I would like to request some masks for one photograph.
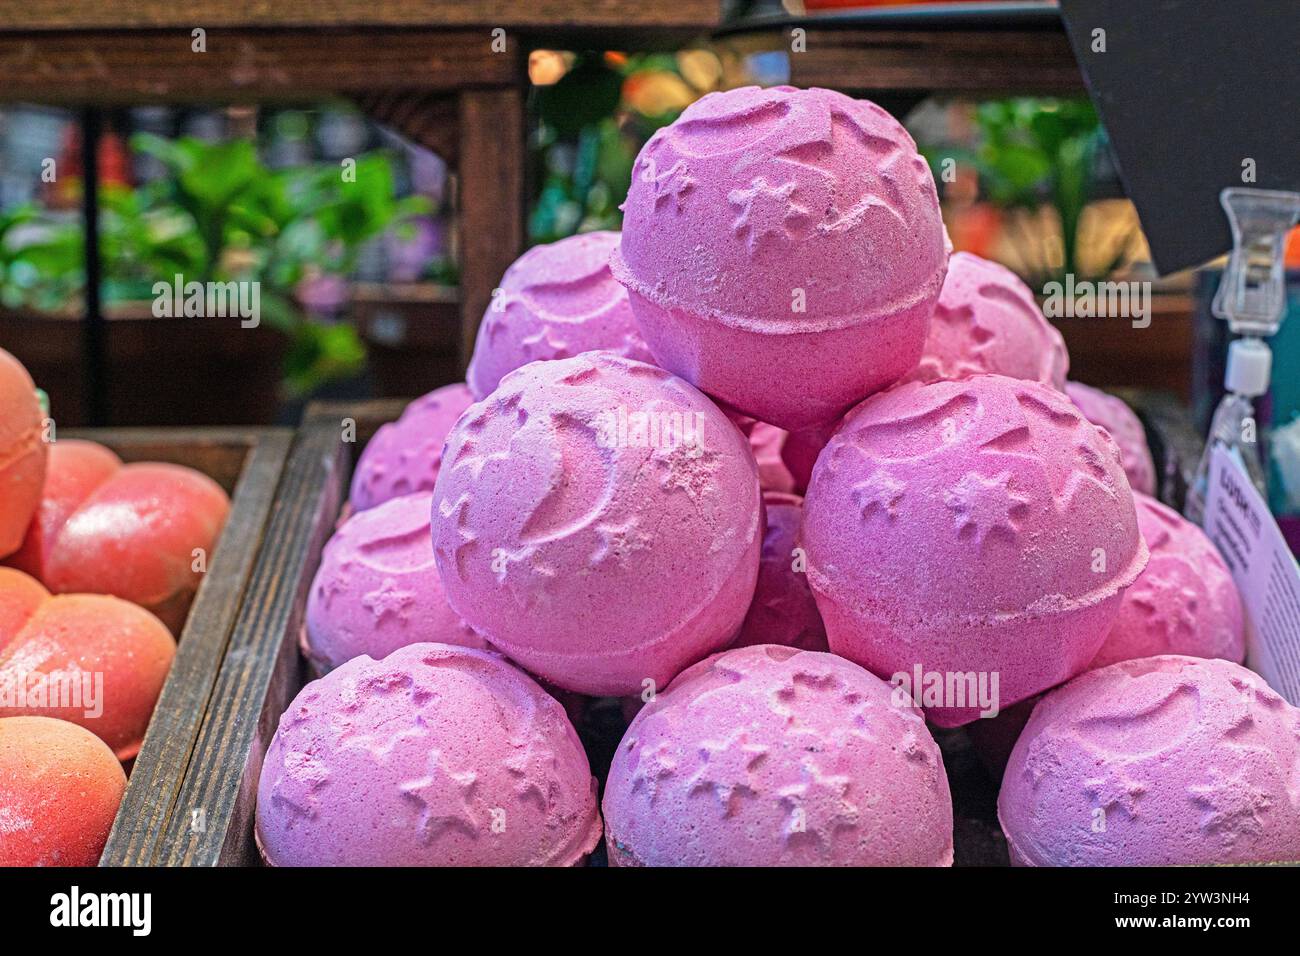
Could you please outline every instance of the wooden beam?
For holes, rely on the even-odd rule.
[[[862,30],[807,30],[805,51],[790,53],[790,82],[797,87],[819,86],[850,92],[889,90],[920,90],[970,93],[1022,91],[1040,93],[1080,93],[1083,89],[1081,74],[1064,33],[1057,31],[1033,30],[968,30],[904,31],[884,29]]]
[[[172,0],[47,0],[0,0],[0,22],[6,30],[75,30],[137,28],[173,28],[188,31],[193,28],[293,27],[298,28],[395,26],[414,27],[500,26],[508,30],[566,28],[673,28],[706,31],[721,24],[721,0],[459,0],[191,0],[181,5]]]
[[[468,91],[460,95],[460,144],[459,213],[461,281],[461,368],[466,367],[476,339],[478,325],[505,270],[522,251],[526,230],[525,171],[525,92],[520,88]]]
[[[424,92],[449,91],[470,87],[521,84],[526,80],[521,44],[507,45],[508,52],[493,52],[490,30],[386,29],[365,30],[208,30],[204,52],[195,52],[189,30],[48,33],[0,33],[0,99],[10,101],[95,103],[303,101],[323,96],[417,87]]]
[[[352,98],[357,106],[373,120],[390,127],[412,142],[431,150],[453,168],[459,164],[458,124],[459,120],[459,103],[455,94],[426,92],[421,90],[397,90],[359,94]]]

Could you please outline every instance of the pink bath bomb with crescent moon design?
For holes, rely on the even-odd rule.
[[[404,646],[380,661],[358,656],[302,690],[283,714],[263,762],[257,793],[256,839],[264,859],[275,866],[571,866],[580,863],[598,844],[601,833],[596,784],[582,746],[561,705],[527,675],[494,653],[433,643]]]
[[[587,351],[607,350],[641,361],[653,362],[634,319],[625,289],[610,275],[609,254],[619,243],[619,232],[602,231],[577,234],[550,244],[534,246],[509,267],[482,320],[466,378],[475,399],[482,399],[495,389],[503,376],[528,362],[570,358]]]
[[[715,405],[688,383],[657,367],[605,352],[589,352],[573,359],[531,363],[505,377],[496,391],[464,414],[447,440],[446,458],[434,494],[433,542],[437,564],[450,606],[493,645],[533,673],[568,691],[613,697],[641,692],[646,680],[661,688],[684,668],[735,639],[754,592],[762,540],[762,512],[756,466],[744,435]]]
[[[1120,609],[1101,648],[1090,663],[1089,670],[1125,660],[1169,654],[1225,659],[1239,664],[1245,657],[1244,617],[1239,592],[1224,561],[1204,532],[1168,507],[1140,493],[1135,493],[1138,524],[1151,556],[1145,569],[1125,592]],[[1015,742],[1030,717],[1036,697],[1002,711],[994,719],[977,721],[966,728],[979,754],[994,773],[1000,776]]]
[[[896,673],[954,675],[997,676],[998,704],[1004,708],[1082,672],[1099,649],[1118,612],[1124,591],[1145,567],[1148,555],[1138,528],[1134,502],[1113,440],[1089,423],[1062,393],[1037,383],[984,374],[959,381],[904,384],[864,401],[847,416],[818,458],[805,503],[801,540],[807,554],[809,580],[826,626],[831,649],[887,679]],[[975,720],[980,710],[958,699],[956,689],[943,706],[927,707],[927,716],[942,727]]]
[[[953,860],[953,807],[940,751],[911,701],[895,702],[894,688],[852,663],[829,654],[768,645],[733,649],[692,666],[638,712],[620,743],[607,779],[603,803],[610,863],[617,866],[949,866]]]
[[[757,582],[752,602],[734,647],[773,644],[813,651],[829,651],[824,627],[808,582],[802,551],[798,550],[798,532],[802,517],[803,499],[796,495],[766,491],[763,496],[766,524]]]
[[[464,383],[455,383],[434,390],[408,404],[398,419],[381,426],[362,451],[351,481],[350,502],[355,511],[364,511],[398,496],[432,491],[440,467],[443,443],[452,426],[474,399]]]
[[[1156,494],[1156,469],[1141,421],[1129,406],[1121,399],[1081,383],[1071,381],[1066,384],[1065,391],[1074,403],[1093,424],[1105,429],[1120,447],[1125,470],[1133,490],[1149,495]]]
[[[434,560],[430,523],[432,493],[426,492],[396,498],[350,517],[327,542],[307,600],[305,654],[325,672],[361,654],[380,659],[403,645],[434,642],[479,648],[487,645],[448,605]]]
[[[1045,319],[1031,291],[1019,277],[1002,265],[965,252],[952,254],[920,362],[905,379],[925,382],[963,378],[973,374],[992,373],[1036,382],[1064,390],[1069,356],[1061,333]]]
[[[1119,613],[1103,645],[1091,664],[1093,668],[1132,658],[1176,654],[1241,662],[1245,655],[1244,617],[1240,596],[1233,578],[1217,549],[1202,530],[1166,506],[1145,495],[1135,494],[1139,527],[1150,551],[1150,563],[1126,592]]]
[[[748,87],[704,96],[649,139],[635,163],[621,241],[610,257],[613,274],[627,288],[637,321],[657,363],[746,414],[788,430],[832,421],[857,401],[905,376],[918,361],[946,270],[948,250],[933,178],[907,131],[881,107],[828,90]]]
[[[1300,801],[1295,794],[1300,757],[1300,711],[1271,690],[1260,676],[1232,662],[1170,655],[1124,661],[1087,673],[1048,694],[1037,706],[1010,756],[997,806],[1013,864],[1037,866],[1112,866],[1199,865],[1300,860]]]

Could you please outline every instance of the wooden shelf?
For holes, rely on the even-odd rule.
[[[790,51],[795,30],[803,30],[804,51],[789,53],[791,85],[822,86],[850,93],[897,92],[1012,93],[1079,93],[1084,83],[1056,8],[1040,3],[972,3],[876,8],[799,17],[761,17],[736,22],[717,32],[720,38]]]

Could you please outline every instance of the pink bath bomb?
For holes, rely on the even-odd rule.
[[[973,374],[992,373],[1041,383],[1063,391],[1068,367],[1068,354],[1061,333],[1045,319],[1029,287],[1005,266],[962,251],[951,256],[920,363],[906,379],[926,382],[963,378]]]
[[[397,496],[432,491],[441,464],[443,443],[452,426],[473,400],[468,388],[462,383],[455,383],[435,390],[411,402],[396,421],[383,425],[366,445],[358,461],[351,483],[350,502],[354,511],[365,511]]]
[[[1150,551],[1150,560],[1145,570],[1125,593],[1119,613],[1103,645],[1090,666],[1095,669],[1122,660],[1168,654],[1224,659],[1240,663],[1245,657],[1244,619],[1240,596],[1229,571],[1217,549],[1201,529],[1154,499],[1136,494],[1138,525]]]
[[[1147,495],[1154,495],[1156,490],[1156,473],[1154,461],[1146,440],[1145,430],[1137,416],[1123,400],[1081,383],[1071,381],[1066,384],[1065,392],[1090,422],[1105,429],[1119,445],[1125,470],[1132,489]]]
[[[480,648],[487,645],[448,605],[434,560],[430,523],[432,494],[427,492],[399,497],[349,518],[326,544],[307,602],[307,655],[323,670],[329,670],[357,656],[366,655],[378,659],[405,645],[434,642]]]
[[[1244,618],[1238,590],[1217,550],[1201,530],[1169,508],[1144,495],[1135,493],[1138,523],[1151,557],[1145,569],[1125,592],[1119,611],[1102,647],[1089,665],[1090,671],[1123,660],[1172,654],[1241,662],[1245,655]],[[1037,697],[1003,710],[994,719],[977,721],[967,726],[973,744],[992,772],[1000,776],[1014,744],[1028,720]]]
[[[916,366],[945,274],[948,252],[932,175],[905,129],[879,106],[828,90],[751,87],[706,95],[649,140],[637,158],[626,204],[622,242],[610,257],[614,276],[627,287],[638,324],[658,364],[759,420],[789,429],[832,421],[858,400],[900,379]]]
[[[908,383],[866,400],[846,417],[817,460],[806,502],[801,539],[808,558],[808,576],[826,627],[831,649],[888,679],[896,673],[957,674],[996,676],[1002,708],[1058,684],[1084,669],[1100,648],[1124,594],[1148,561],[1131,494],[1114,441],[1087,421],[1063,394],[1041,384],[982,374],[956,382]],[[974,720],[980,709],[963,705],[954,694],[943,706],[927,709],[927,716],[942,727]]]
[[[941,756],[918,710],[908,701],[894,702],[893,688],[854,664],[832,655],[769,645],[733,649],[690,667],[636,715],[618,748],[607,781],[603,803],[610,863],[619,866],[853,866],[876,865],[949,866],[953,858],[952,802]]]
[[[507,373],[529,362],[569,358],[590,350],[608,350],[640,361],[653,361],[633,318],[625,289],[610,275],[609,252],[619,244],[619,232],[586,232],[529,250],[508,268],[481,324],[466,377],[475,399],[487,397]]]
[[[1300,805],[1295,792],[1300,756],[1300,712],[1274,693],[1259,676],[1232,662],[1168,655],[1122,662],[1087,673],[1049,694],[1037,705],[1010,758],[999,797],[999,815],[1014,865],[1197,865],[1300,860]]]
[[[766,526],[755,593],[734,647],[764,644],[774,644],[812,651],[828,651],[825,629],[809,586],[802,554],[798,549],[797,537],[802,516],[803,499],[798,496],[776,492],[765,492],[763,498],[766,517]]]
[[[570,866],[579,863],[598,844],[601,832],[595,782],[579,741],[560,704],[523,673],[494,653],[438,644],[404,646],[380,661],[358,656],[303,689],[282,716],[263,763],[257,795],[257,841],[266,862],[279,866]]]
[[[657,367],[605,352],[590,352],[573,359],[531,363],[504,378],[495,393],[468,410],[448,438],[446,460],[435,489],[433,539],[437,564],[451,606],[494,646],[535,674],[566,690],[609,697],[640,692],[646,679],[661,687],[685,667],[734,640],[754,592],[762,540],[761,502],[755,463],[744,436],[714,404],[687,383]]]
[[[760,485],[763,490],[789,494],[795,491],[795,480],[782,457],[782,449],[789,435],[785,430],[762,422],[755,422],[748,435],[751,449],[757,463]]]

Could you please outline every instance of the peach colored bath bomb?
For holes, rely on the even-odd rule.
[[[636,715],[613,759],[603,801],[610,863],[618,866],[951,865],[953,857],[952,803],[941,755],[919,712],[909,701],[894,702],[894,688],[853,664],[833,655],[768,645],[733,649],[691,667]]]
[[[474,400],[464,383],[455,383],[432,391],[410,403],[396,421],[383,425],[366,445],[358,461],[351,483],[350,502],[354,511],[364,511],[400,495],[432,491],[441,464],[443,444],[451,426]]]
[[[1037,706],[1011,755],[999,797],[999,815],[1014,865],[1196,865],[1300,860],[1300,805],[1295,790],[1300,757],[1300,712],[1271,690],[1259,676],[1231,662],[1170,655],[1121,662],[1086,674],[1047,695]]]
[[[1071,381],[1066,384],[1066,393],[1088,420],[1109,432],[1121,449],[1124,467],[1133,490],[1153,496],[1156,490],[1156,469],[1146,438],[1145,430],[1137,416],[1123,400],[1081,383]]]
[[[1150,552],[1150,562],[1134,584],[1126,591],[1119,613],[1103,645],[1090,666],[1094,668],[1131,658],[1176,654],[1241,662],[1245,655],[1244,619],[1240,596],[1228,568],[1212,542],[1202,530],[1166,506],[1142,494],[1136,494],[1138,523]]]
[[[47,445],[42,439],[42,414],[34,383],[22,365],[6,351],[0,349],[0,558],[4,558],[18,549],[39,504],[46,469]]]
[[[531,248],[508,269],[481,323],[467,375],[468,385],[477,400],[487,396],[507,373],[529,362],[573,357],[585,351],[608,350],[639,361],[653,361],[634,320],[626,291],[611,275],[609,264],[610,251],[618,245],[620,233],[604,231],[579,234],[556,242]]]
[[[51,444],[46,479],[40,506],[21,549],[8,560],[11,565],[36,577],[52,592],[109,594],[134,603],[156,614],[175,634],[179,634],[204,572],[202,568],[210,566],[230,505],[227,495],[213,479],[191,468],[165,463],[123,463],[110,449],[89,441],[63,439]],[[207,556],[201,562],[195,549]]]
[[[658,364],[756,419],[789,429],[830,422],[859,400],[907,375],[918,362],[949,259],[931,171],[904,128],[879,106],[826,90],[748,87],[705,96],[649,139],[635,163],[621,242],[610,258],[615,277],[627,287],[639,326]]]
[[[153,614],[126,601],[106,595],[79,594],[51,595],[37,581],[20,571],[0,567],[0,717],[43,716],[58,718],[83,726],[101,738],[123,762],[137,755],[175,654],[176,644],[168,630]]]
[[[450,606],[490,643],[529,670],[563,689],[607,697],[641,692],[646,680],[661,688],[684,668],[735,639],[753,596],[762,541],[762,513],[756,466],[744,435],[701,392],[662,369],[605,352],[590,352],[573,359],[532,363],[508,375],[491,397],[471,407],[452,431],[434,494],[433,542],[439,571]]]
[[[803,500],[799,496],[766,491],[763,496],[766,518],[766,527],[755,593],[740,633],[733,646],[775,644],[813,651],[828,651],[825,629],[809,586],[802,551],[798,550],[797,536],[802,516]]]
[[[957,699],[957,674],[998,680],[999,705],[1005,707],[1055,685],[1082,671],[1099,649],[1120,607],[1124,589],[1136,579],[1149,557],[1138,528],[1134,502],[1113,440],[1086,420],[1063,394],[1042,384],[982,374],[956,382],[908,383],[866,400],[848,415],[817,460],[806,502],[801,539],[807,553],[810,582],[827,629],[831,649],[887,679],[898,673],[941,674],[954,693],[926,715],[942,727],[974,720],[979,711]]]
[[[530,678],[494,653],[439,644],[403,646],[381,661],[358,656],[302,690],[282,716],[263,763],[257,795],[257,841],[266,861],[277,866],[575,866],[598,844],[601,833],[595,782],[580,742],[561,705]]]
[[[434,560],[430,524],[432,494],[428,492],[397,497],[347,520],[326,545],[307,602],[307,654],[324,672],[362,654],[378,659],[407,644],[434,642],[481,648],[487,644],[448,606]]]
[[[33,866],[96,866],[105,844],[127,784],[123,768],[106,745],[91,732],[68,722],[47,717],[0,717],[0,867]]]
[[[1061,333],[1045,319],[1031,291],[1019,277],[1002,265],[963,251],[951,256],[946,277],[930,327],[929,335],[919,365],[906,379],[926,382],[963,378],[973,374],[992,373],[1033,381],[1064,390],[1069,356]]]

